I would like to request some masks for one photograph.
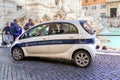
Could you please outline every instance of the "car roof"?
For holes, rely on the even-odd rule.
[[[52,21],[48,21],[41,23],[44,24],[42,23],[46,23],[59,22],[78,22],[82,23],[88,21],[86,20],[50,20]]]

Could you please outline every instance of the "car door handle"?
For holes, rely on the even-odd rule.
[[[46,38],[42,38],[42,40],[46,40]]]
[[[70,36],[69,38],[75,38],[71,36]]]

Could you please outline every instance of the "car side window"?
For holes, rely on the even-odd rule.
[[[28,38],[28,33],[26,31],[25,33],[21,35],[19,39],[23,39]]]
[[[42,27],[38,26],[36,27],[31,29],[28,34],[30,38],[31,37],[35,37],[40,36],[40,30],[42,30]]]
[[[63,23],[63,29],[64,27],[63,31],[64,29],[64,33],[69,34],[77,34],[78,32],[78,31],[75,25],[68,23]]]
[[[60,24],[55,23],[51,23],[51,34],[58,34],[59,32],[59,30]]]
[[[43,25],[44,27],[42,29],[41,34],[42,36],[49,35],[49,30],[50,26],[48,25]]]
[[[51,34],[77,34],[78,32],[78,31],[75,25],[68,23],[52,23],[51,26]]]
[[[77,28],[73,25],[70,24],[69,27],[70,25],[69,30],[70,35],[71,34],[75,34],[79,32],[78,31]]]
[[[32,37],[42,36],[49,35],[49,28],[50,28],[49,24],[42,24],[44,25],[39,25],[33,28],[32,28],[23,34],[21,35],[19,39],[24,39]]]
[[[51,34],[64,34],[64,29],[62,23],[52,23],[51,26]]]
[[[47,24],[43,24],[45,25],[40,25],[30,30],[29,35],[28,33],[29,37],[31,37],[44,36],[49,34],[49,25]]]

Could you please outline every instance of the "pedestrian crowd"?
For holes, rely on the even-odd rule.
[[[9,48],[14,41],[15,41],[18,36],[22,34],[23,30],[22,27],[18,24],[18,20],[16,19],[14,19],[14,21],[10,23],[8,22],[7,22],[5,27],[4,28],[2,32],[3,32],[3,38],[2,36],[3,41],[2,39],[2,45],[7,45]],[[29,18],[28,23],[25,24],[23,28],[24,28],[24,30],[27,30],[34,26],[34,24],[32,19],[30,19]]]

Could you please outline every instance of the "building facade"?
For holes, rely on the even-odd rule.
[[[106,0],[82,0],[82,8],[84,11],[86,15],[91,16],[105,16],[107,14],[106,7],[107,9],[106,4]]]
[[[1,17],[12,14],[17,10],[16,5],[14,0],[0,0],[0,17]]]
[[[111,18],[115,17],[119,17],[120,15],[120,0],[82,0],[82,7],[86,15],[92,16],[92,15],[104,17],[111,17]]]
[[[120,0],[106,0],[107,10],[107,15],[113,18],[114,17],[120,17]]]
[[[9,20],[7,20],[10,15],[15,13],[17,10],[17,5],[15,4],[15,0],[0,0],[0,23],[1,21],[0,26],[3,27],[4,27],[4,24]]]

